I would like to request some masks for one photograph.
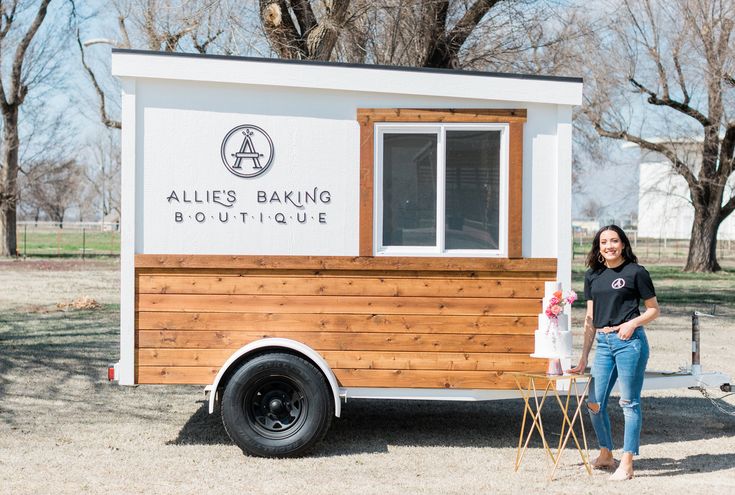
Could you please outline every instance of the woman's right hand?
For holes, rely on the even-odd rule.
[[[568,370],[566,370],[566,373],[575,374],[579,374],[583,373],[586,369],[587,365],[587,360],[585,357],[581,357],[577,365],[574,367]]]

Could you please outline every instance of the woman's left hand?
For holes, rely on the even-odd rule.
[[[629,340],[632,335],[637,327],[637,325],[631,321],[623,323],[619,326],[618,335],[621,340]]]

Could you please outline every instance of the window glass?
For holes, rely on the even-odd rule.
[[[384,133],[383,139],[383,246],[432,246],[436,245],[437,150],[437,134],[422,134]]]
[[[501,131],[451,131],[447,130],[446,134],[445,239],[445,249],[499,249],[499,215],[500,155]]]

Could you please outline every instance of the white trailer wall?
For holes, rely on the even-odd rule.
[[[135,253],[184,254],[358,255],[359,127],[355,117],[357,108],[527,108],[529,118],[524,128],[524,257],[563,257],[569,251],[570,199],[570,147],[568,141],[570,108],[565,112],[559,106],[516,102],[391,95],[305,89],[144,79],[136,82],[135,105],[139,123],[136,136],[137,219]],[[254,179],[237,178],[224,167],[219,157],[221,140],[230,129],[241,124],[258,125],[272,137],[275,149],[274,163],[266,173]],[[302,211],[283,199],[286,192],[314,192],[329,191],[329,204],[307,205]],[[212,191],[220,191],[220,202],[228,190],[236,192],[237,202],[230,208],[211,202]],[[275,192],[278,197],[274,202],[258,203],[259,195],[270,200]],[[306,211],[306,223],[301,224],[295,213]],[[283,213],[285,224],[274,221],[277,213]],[[200,211],[206,215],[201,224],[194,216]],[[319,224],[319,213],[325,213],[326,223]],[[176,222],[176,212],[183,214],[183,221]],[[229,217],[224,224],[218,216]]]

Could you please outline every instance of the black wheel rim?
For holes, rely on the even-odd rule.
[[[298,432],[303,425],[308,413],[308,401],[300,383],[286,376],[270,376],[259,379],[244,397],[243,407],[251,427],[264,437],[272,439],[284,439]]]

